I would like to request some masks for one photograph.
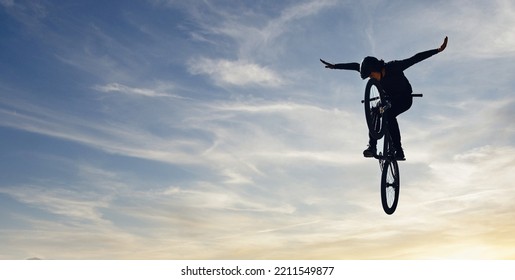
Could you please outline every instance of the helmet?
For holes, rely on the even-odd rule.
[[[363,60],[360,67],[360,74],[362,79],[366,79],[370,76],[371,72],[380,72],[383,66],[384,66],[384,62],[383,60],[379,60],[374,57],[368,56],[363,59]]]

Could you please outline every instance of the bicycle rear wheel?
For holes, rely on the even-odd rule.
[[[364,101],[364,105],[365,113],[367,124],[369,131],[371,137],[375,139],[380,139],[384,134],[384,128],[382,114],[378,111],[381,104],[381,100],[382,96],[381,91],[382,90],[378,81],[371,78],[367,83],[365,91]]]
[[[396,160],[387,160],[384,163],[382,172],[381,187],[381,195],[382,205],[384,210],[386,214],[390,215],[394,213],[397,207],[399,198],[400,186],[400,179],[399,168]]]

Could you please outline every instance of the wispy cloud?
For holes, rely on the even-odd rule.
[[[69,189],[48,188],[44,188],[37,186],[17,186],[12,188],[1,188],[0,193],[7,194],[19,201],[30,206],[39,208],[50,213],[68,217],[75,221],[85,220],[97,223],[103,222],[98,208],[108,207],[107,197],[101,197],[100,193],[75,192]],[[89,198],[85,195],[88,194]]]
[[[194,13],[195,18],[206,34],[229,38],[229,42],[234,42],[238,52],[237,59],[197,57],[189,60],[188,65],[189,71],[193,74],[208,74],[218,85],[235,85],[239,86],[250,85],[259,85],[269,87],[278,87],[289,83],[286,78],[273,68],[278,63],[271,63],[273,58],[280,59],[282,50],[286,47],[280,39],[286,33],[291,32],[296,22],[317,14],[323,10],[335,5],[336,1],[306,1],[287,7],[276,17],[263,17],[259,14],[253,13],[240,15],[232,13],[225,13],[223,9],[218,9],[212,4],[207,4],[208,8],[213,10],[211,16],[216,15],[215,19]],[[248,24],[248,16],[255,17],[258,24]]]
[[[464,1],[452,1],[444,3],[435,3],[431,5],[422,2],[400,3],[393,3],[382,0],[375,11],[374,26],[376,41],[381,42],[388,41],[387,37],[393,33],[398,35],[408,45],[402,46],[395,46],[395,50],[385,46],[389,52],[394,52],[399,49],[427,46],[427,41],[420,40],[421,30],[424,38],[442,38],[446,35],[450,37],[449,47],[446,51],[453,55],[445,59],[458,58],[493,58],[507,56],[513,56],[515,43],[514,38],[515,8],[512,1],[506,0],[487,1],[466,6]],[[396,13],[402,9],[403,21],[394,21],[389,24],[383,24],[390,20],[387,15]],[[411,28],[416,24],[418,28]]]
[[[111,153],[166,162],[194,163],[199,161],[193,155],[186,151],[198,144],[203,145],[198,140],[204,143],[204,140],[166,139],[133,125],[121,122],[108,122],[100,123],[72,115],[37,106],[20,101],[12,100],[8,102],[10,108],[0,109],[2,117],[1,125],[5,126],[79,143],[103,150]],[[193,150],[202,150],[197,148]]]
[[[254,63],[239,61],[231,61],[223,59],[216,60],[207,58],[201,58],[197,59],[194,59],[189,62],[189,71],[193,74],[206,74],[214,79],[215,83],[223,85],[228,85],[245,86],[252,85],[256,86],[275,87],[282,85],[284,82],[280,75],[267,68]]]
[[[442,29],[449,29],[457,34],[457,39],[463,42],[460,52],[463,55],[474,55],[482,57],[496,57],[509,55],[514,56],[515,36],[515,8],[512,1],[499,0],[486,3],[479,5],[468,5],[465,7],[456,2],[453,10],[448,13],[444,13],[446,18],[439,17],[443,22],[447,22],[446,26],[441,26]],[[474,34],[473,36],[461,37],[465,34]]]
[[[165,92],[167,90],[163,88],[163,91],[152,89],[144,88],[130,87],[122,84],[116,83],[111,83],[104,85],[97,85],[92,88],[98,91],[107,93],[114,92],[135,96],[154,97],[164,97],[183,98],[179,96]]]
[[[261,57],[260,53],[272,54],[270,52],[276,52],[283,49],[278,39],[295,29],[297,22],[315,15],[326,9],[335,6],[338,2],[330,0],[331,1],[308,1],[297,3],[291,6],[285,7],[277,17],[263,19],[263,27],[242,25],[241,22],[245,22],[243,18],[235,17],[230,17],[219,26],[211,27],[212,32],[224,34],[239,42],[240,55],[248,59],[254,56]]]
[[[2,0],[0,3],[5,9],[9,15],[13,16],[16,20],[20,22],[30,29],[31,31],[35,31],[39,30],[40,24],[42,19],[46,18],[48,12],[44,4],[31,2],[29,3],[24,3],[16,2],[12,0]]]

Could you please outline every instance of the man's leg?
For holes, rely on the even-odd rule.
[[[369,132],[369,143],[367,149],[366,148],[363,152],[364,157],[374,157],[377,153],[377,147],[376,149],[377,144],[377,140],[372,137]]]
[[[404,153],[402,147],[401,140],[401,136],[399,126],[396,117],[390,117],[389,120],[389,130],[392,141],[393,147],[394,148],[396,153],[396,159],[401,160],[405,159]]]
[[[405,158],[404,153],[401,142],[401,135],[398,122],[396,118],[398,116],[409,109],[411,107],[413,100],[411,96],[408,98],[402,98],[394,100],[393,105],[389,113],[389,129],[393,144],[393,146],[396,152],[396,158],[399,160],[404,160]]]

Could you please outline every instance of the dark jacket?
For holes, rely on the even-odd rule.
[[[391,61],[385,64],[385,74],[380,83],[384,90],[394,98],[411,98],[412,89],[411,85],[403,72],[405,70],[413,65],[438,53],[437,49],[421,52],[407,59]],[[360,71],[360,63],[341,63],[333,65],[335,69],[351,70]]]

